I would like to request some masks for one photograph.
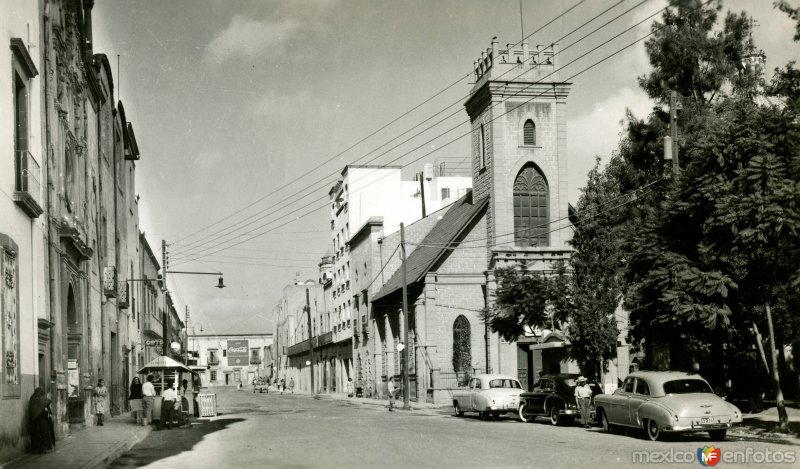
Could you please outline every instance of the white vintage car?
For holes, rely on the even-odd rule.
[[[453,408],[456,416],[463,416],[465,412],[477,412],[481,418],[497,418],[504,413],[513,413],[517,411],[520,399],[520,395],[523,391],[521,384],[516,378],[507,375],[489,374],[480,374],[470,379],[467,389],[453,393]]]
[[[738,408],[715,395],[707,381],[697,374],[682,372],[672,372],[646,371],[631,374],[624,381],[623,386],[610,395],[604,394],[595,397],[597,418],[601,423],[604,431],[608,432],[616,425],[644,429],[651,440],[659,440],[664,433],[680,433],[707,432],[712,440],[724,440],[728,429],[734,424],[742,422],[742,415]]]

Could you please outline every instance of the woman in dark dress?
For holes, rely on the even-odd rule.
[[[30,434],[32,450],[34,452],[47,452],[55,448],[55,436],[53,422],[52,423],[50,404],[51,400],[47,397],[43,388],[37,387],[34,392],[29,401]]]
[[[142,385],[138,377],[134,377],[130,386],[129,393],[129,402],[132,413],[139,425],[143,425],[143,398]]]

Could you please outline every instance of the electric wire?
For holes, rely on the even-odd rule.
[[[654,29],[649,33],[608,55],[567,78],[569,80],[580,75],[615,56],[659,31],[663,26]],[[655,16],[668,7],[665,7],[630,27],[582,55],[568,64],[553,72],[554,73],[563,69],[592,52]],[[305,212],[288,221],[266,231],[247,238],[245,242],[265,234],[273,230],[286,225],[296,220],[303,218],[316,211],[327,207],[327,201],[326,204]],[[451,140],[431,151],[426,153],[411,162],[415,162],[429,155],[446,147],[460,139],[471,134],[471,130]],[[534,96],[511,109],[491,119],[491,122],[518,108],[536,98],[550,91],[548,91]],[[192,254],[196,257],[192,259],[182,261],[183,263],[190,262],[198,258],[202,255],[210,255],[240,244],[235,243],[230,246],[218,249],[210,254],[204,254],[203,252]],[[266,226],[279,220],[274,220],[238,236],[245,236]],[[394,161],[426,145],[431,142],[426,142],[421,145],[398,157]],[[304,208],[321,199],[316,199],[311,202],[299,208]],[[452,128],[441,135],[448,133],[453,130]],[[712,0],[708,0],[703,4],[707,3]]]
[[[506,98],[502,102],[516,95],[537,83],[541,82],[545,78],[546,78],[555,73],[562,70],[567,67],[603,46],[605,45],[634,28],[653,17],[665,9],[665,8],[651,15],[627,29],[616,35],[592,49],[582,55],[576,59],[558,69],[535,83],[533,83],[524,88],[513,95]],[[601,63],[607,60],[636,43],[644,39],[653,33],[652,31],[651,33],[643,37],[623,48],[619,50],[579,72],[571,76],[569,79],[573,78]],[[401,158],[420,148],[425,146],[429,143],[450,132],[461,126],[464,123],[460,123],[455,127],[451,128],[444,132],[438,135],[433,139],[426,142],[416,147],[394,159],[392,162],[396,161]],[[458,137],[454,140],[448,142],[436,149],[423,155],[423,157],[429,155],[436,151],[440,150],[445,147],[453,143],[455,141],[468,135],[472,132],[470,131]],[[254,232],[274,222],[279,221],[280,217],[279,219],[272,220],[261,225],[255,229],[238,235],[234,237],[234,239]],[[520,104],[519,105],[492,119],[492,121],[514,110],[530,101],[535,98],[546,93],[544,92],[539,95],[533,97]],[[193,253],[188,255],[184,253],[184,254],[178,258],[184,259],[190,256],[195,256],[204,252],[202,251],[207,251],[209,249],[204,249],[199,252]],[[300,209],[308,207],[311,203],[315,202],[324,198],[325,197],[321,197],[314,200],[310,203],[300,207]],[[300,216],[296,216],[295,219],[301,218],[307,215],[307,213]],[[411,161],[414,162],[419,161],[422,157],[421,157]],[[602,27],[594,30],[591,34],[601,29]],[[327,202],[326,205],[320,207],[314,210],[321,209],[327,205]],[[624,14],[632,10],[632,8],[623,13]],[[640,2],[637,6],[638,6],[646,2]],[[623,15],[618,15],[615,19],[620,17]],[[569,46],[569,47],[577,43],[577,41]],[[567,48],[560,50],[561,53]],[[589,35],[587,35],[582,38],[579,41],[583,39]],[[501,103],[497,103],[492,106],[495,106]],[[225,241],[227,242],[233,241],[231,240]],[[283,224],[279,226],[286,226]],[[371,183],[377,182],[376,180]],[[411,163],[407,163],[406,166],[409,164]],[[606,25],[610,23],[609,21]],[[258,220],[254,220],[254,222]]]
[[[326,176],[309,185],[303,190],[293,193],[276,203],[279,204],[286,202],[307,190],[307,193],[283,206],[281,206],[255,219],[247,220],[242,220],[226,228],[207,235],[212,239],[200,240],[181,246],[180,250],[184,251],[188,250],[190,251],[195,250],[213,243],[218,239],[229,235],[238,230],[251,225],[277,212],[282,209],[288,209],[289,205],[302,201],[302,199],[314,193],[322,187],[314,187],[314,185],[323,182],[325,186],[330,184]],[[419,123],[397,136],[371,150],[354,161],[358,161],[370,155],[422,125],[455,105],[459,105],[463,99],[468,98],[469,94],[460,98],[433,115]],[[408,142],[441,124],[456,115],[460,114],[463,111],[459,108],[425,129],[406,139],[367,161],[366,164],[370,163],[398,148],[402,145]],[[608,21],[603,25],[564,48],[557,52],[554,56],[558,55],[569,49],[576,44],[638,7],[647,2],[649,0],[643,0],[633,7],[625,11]],[[570,36],[595,20],[626,0],[620,0],[588,21],[579,26],[555,41],[556,43]],[[454,127],[426,142],[423,146],[434,141],[449,132],[464,124],[469,121],[462,121]],[[509,69],[494,79],[499,79],[514,70]],[[528,36],[529,37],[553,22],[558,17],[538,30]],[[512,80],[527,72],[523,71],[512,79]],[[269,209],[263,209],[254,214],[262,213]],[[406,151],[401,157],[411,153]],[[523,63],[528,61],[530,59],[525,59]],[[331,174],[337,175],[338,171]],[[537,68],[541,64],[536,64]],[[388,166],[388,163],[382,166]]]
[[[329,158],[324,164],[318,166],[311,171],[312,173],[329,162],[333,161],[340,156],[356,147],[367,140],[418,109],[471,76],[473,72],[471,69],[466,75],[462,76],[442,89],[420,103],[396,117],[343,150]],[[186,239],[196,235],[234,216],[264,200],[268,197],[293,184],[311,173],[306,173],[301,176],[283,185],[244,207],[223,218],[201,228],[192,233],[181,238],[176,244],[181,242]],[[587,0],[581,0],[556,17],[527,36],[523,37],[519,42],[514,44],[515,47],[554,22],[569,13],[574,9],[585,2]],[[622,0],[613,6],[615,6],[625,0]],[[332,174],[337,174],[338,171]]]
[[[290,205],[301,201],[321,188],[313,186],[322,182],[326,185],[330,184],[328,177],[337,175],[339,170],[312,183],[304,189],[293,193],[279,201],[275,204],[289,201],[286,205],[280,206],[257,218],[249,220],[244,219],[207,236],[212,239],[199,240],[179,247],[176,252],[192,251],[213,243],[218,239],[229,235],[238,230],[251,225],[283,209],[287,209]],[[363,159],[414,130],[450,108],[461,103],[463,99],[468,98],[469,94],[461,97],[441,110],[397,136],[369,151],[354,161]],[[387,154],[462,112],[460,108],[425,129],[404,140],[374,157],[364,164],[368,164]],[[562,53],[583,40],[650,0],[643,0],[634,6],[618,15],[599,27],[557,52],[554,57]],[[626,0],[620,0],[592,18],[555,41],[556,43],[572,35]],[[422,146],[427,145],[469,121],[462,121],[455,126],[427,141]],[[563,14],[527,36],[526,39],[559,18]],[[493,79],[499,79],[514,70],[510,69]],[[288,201],[304,192],[308,192],[295,200]],[[392,161],[396,161],[411,152],[407,152]],[[265,212],[270,209],[259,210],[254,215]],[[511,80],[515,79],[527,72],[523,71]],[[381,166],[386,167],[390,162]],[[325,197],[315,199],[320,200]],[[536,64],[537,67],[542,64]],[[281,215],[280,218],[287,215]]]

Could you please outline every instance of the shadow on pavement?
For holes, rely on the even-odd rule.
[[[144,440],[125,453],[109,467],[114,468],[132,468],[145,466],[159,460],[190,450],[207,435],[224,429],[233,424],[245,420],[240,418],[226,418],[214,420],[197,420],[188,428],[175,428],[171,430],[165,429],[151,432]]]

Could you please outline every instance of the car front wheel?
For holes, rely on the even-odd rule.
[[[454,415],[458,417],[463,417],[464,413],[460,408],[460,407],[457,401],[453,403]]]
[[[722,429],[720,430],[713,430],[708,432],[711,440],[714,441],[723,441],[725,438],[727,433],[727,429]]]
[[[559,409],[557,407],[553,406],[550,410],[550,421],[552,425],[556,426],[563,422],[562,421],[562,420],[559,413]]]
[[[658,441],[662,436],[659,426],[655,420],[650,419],[645,421],[645,425],[646,431],[648,438],[652,441]]]
[[[535,416],[529,413],[527,405],[523,403],[519,405],[518,411],[519,417],[521,421],[526,423],[530,422],[534,420]]]

